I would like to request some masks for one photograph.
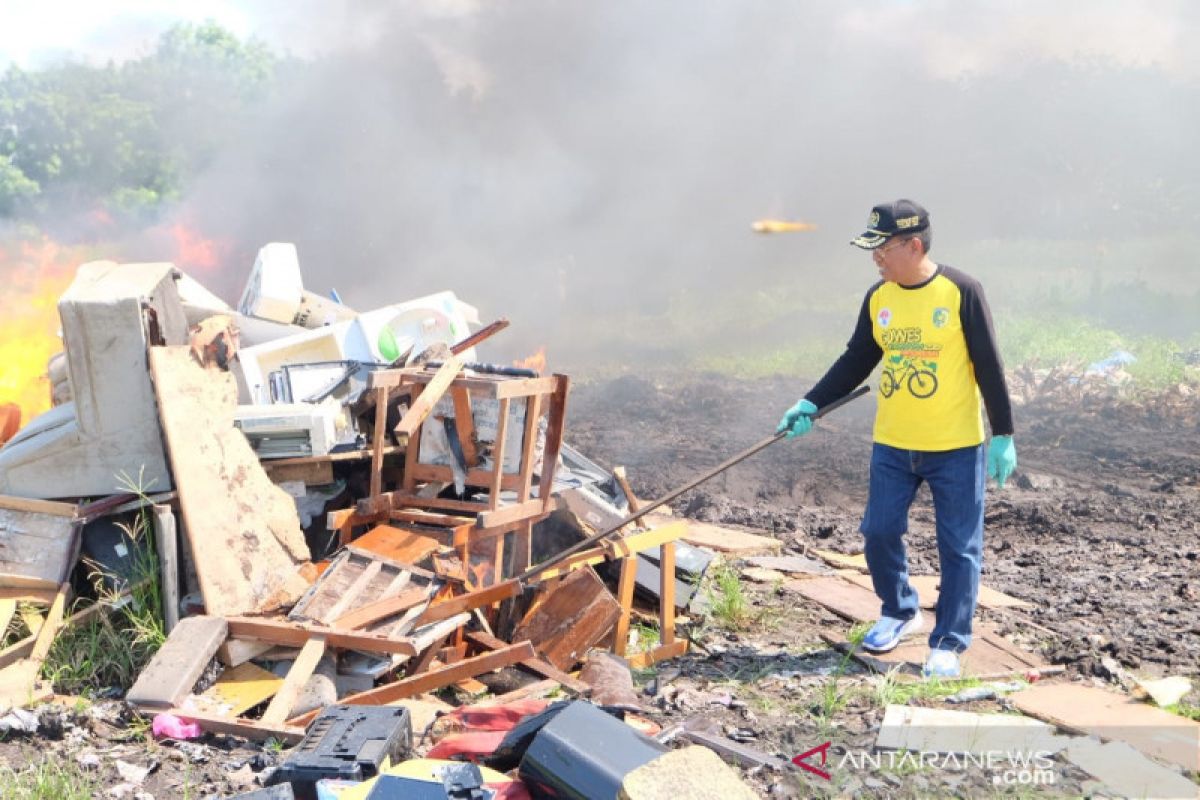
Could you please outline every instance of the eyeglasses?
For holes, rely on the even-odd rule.
[[[907,237],[905,238],[891,241],[877,248],[873,251],[873,255],[883,257],[887,252],[907,245],[908,242],[912,241],[911,237]]]

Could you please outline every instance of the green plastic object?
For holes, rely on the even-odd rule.
[[[390,327],[385,326],[380,330],[377,341],[378,350],[385,360],[389,362],[394,362],[400,355],[399,347],[394,334]]]

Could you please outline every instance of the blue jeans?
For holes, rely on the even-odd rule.
[[[876,443],[872,451],[868,502],[860,528],[865,538],[865,555],[877,596],[882,600],[882,615],[899,619],[911,619],[919,609],[918,596],[908,579],[908,568],[903,535],[908,531],[908,511],[922,481],[928,482],[935,507],[937,544],[940,564],[940,586],[935,625],[929,637],[929,647],[963,652],[970,645],[982,560],[983,528],[986,463],[984,445],[939,452],[903,450]]]

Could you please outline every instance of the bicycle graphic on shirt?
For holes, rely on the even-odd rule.
[[[937,362],[922,360],[921,366],[917,364],[917,360],[903,355],[893,355],[888,358],[881,375],[879,387],[880,393],[887,399],[905,384],[910,394],[919,399],[928,398],[936,392],[938,385],[936,373]]]

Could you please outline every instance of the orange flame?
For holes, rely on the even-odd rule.
[[[547,363],[546,356],[546,348],[543,346],[538,348],[537,352],[528,358],[515,361],[513,365],[519,368],[534,370],[540,374],[545,371]]]
[[[0,298],[0,401],[11,401],[21,408],[21,418],[26,421],[50,408],[50,388],[46,365],[50,357],[62,350],[57,302],[72,280],[75,266],[87,258],[65,249],[44,236],[40,241],[23,242],[14,249],[0,250],[0,278],[6,282]]]
[[[221,261],[227,254],[228,246],[223,243],[203,237],[200,233],[181,223],[175,223],[168,228],[174,240],[176,252],[172,262],[186,271],[193,270],[203,272],[211,272],[217,269]]]

